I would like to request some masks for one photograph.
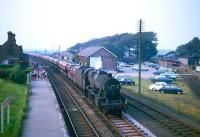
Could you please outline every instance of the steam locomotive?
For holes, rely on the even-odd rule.
[[[101,111],[106,114],[111,113],[115,115],[121,115],[123,110],[125,109],[126,100],[120,94],[121,85],[120,84],[117,80],[112,77],[112,75],[100,69],[96,70],[95,68],[77,65],[70,62],[65,62],[55,58],[47,56],[39,55],[35,55],[31,54],[31,56],[33,56],[43,60],[43,61],[47,61],[59,69],[60,72],[64,73],[67,78],[73,82],[76,86],[80,88],[83,94],[87,97],[89,101],[93,104]]]

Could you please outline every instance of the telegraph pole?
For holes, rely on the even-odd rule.
[[[143,28],[142,23],[143,23],[141,19],[139,21],[139,42],[138,53],[138,57],[139,71],[139,81],[138,79],[139,83],[139,89],[138,94],[141,94],[141,40],[142,26]]]
[[[54,46],[52,46],[52,55],[54,52]]]
[[[59,60],[60,58],[60,43],[59,45]]]

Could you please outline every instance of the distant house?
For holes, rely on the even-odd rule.
[[[105,48],[103,47],[89,47],[82,50],[82,51],[78,53],[77,57],[77,61],[80,65],[93,67],[98,68],[113,69],[115,70],[117,65],[116,60],[117,59],[116,55],[115,55]]]
[[[74,57],[74,55],[67,51],[63,53],[63,59],[68,61],[72,61],[72,60]]]
[[[0,62],[6,62],[10,64],[14,63],[18,63],[21,58],[23,57],[23,53],[22,46],[18,46],[16,43],[15,36],[15,34],[10,31],[8,33],[8,40],[2,45],[0,45]]]
[[[163,60],[177,60],[177,54],[176,56],[175,51],[167,50],[159,50],[157,54],[158,59]]]
[[[157,54],[158,61],[160,65],[167,67],[172,66],[180,66],[179,61],[176,59],[178,59],[176,54],[175,51],[169,50],[159,50]]]

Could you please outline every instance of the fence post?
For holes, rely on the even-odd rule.
[[[7,124],[11,123],[10,122],[10,103],[7,108]]]
[[[28,72],[27,74],[27,84],[29,84],[29,76],[30,76]]]
[[[178,110],[177,110],[179,114],[179,99],[177,100],[178,102]]]
[[[3,134],[4,128],[4,107],[2,103],[1,108],[1,134]]]

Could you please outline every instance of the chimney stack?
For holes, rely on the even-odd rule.
[[[15,34],[10,31],[8,33],[8,42],[12,43],[16,43],[15,36]]]

